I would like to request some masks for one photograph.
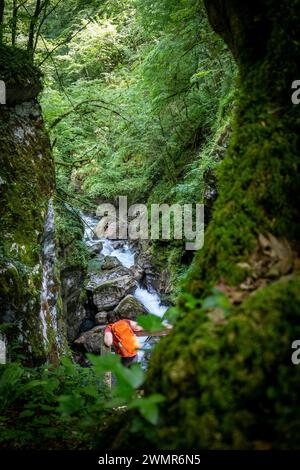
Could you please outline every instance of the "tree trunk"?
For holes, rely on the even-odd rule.
[[[4,0],[0,0],[0,44],[2,44],[3,40],[3,28],[4,16],[5,2]]]
[[[41,0],[36,0],[36,3],[35,10],[30,22],[28,40],[27,46],[27,50],[30,56],[33,58],[34,53],[35,33],[37,26],[39,16],[43,7],[42,5],[41,7]]]
[[[11,24],[11,41],[13,48],[16,44],[17,28],[17,17],[19,6],[16,0],[13,0],[13,6]]]
[[[190,295],[179,298],[180,319],[171,334],[161,340],[152,357],[147,379],[146,392],[161,392],[166,398],[161,411],[161,420],[156,440],[157,446],[168,448],[297,448],[300,444],[300,415],[296,390],[300,387],[299,375],[291,364],[291,341],[300,337],[300,282],[295,263],[288,268],[289,276],[269,278],[267,273],[257,284],[262,287],[247,297],[241,286],[249,274],[249,258],[257,248],[258,235],[270,233],[275,237],[290,240],[281,240],[282,245],[293,247],[295,257],[300,230],[299,215],[300,200],[299,161],[300,106],[291,104],[292,82],[300,77],[300,44],[298,35],[300,19],[300,1],[254,0],[204,0],[211,25],[224,40],[232,52],[239,66],[237,109],[233,124],[233,133],[230,147],[219,172],[219,196],[206,235],[204,247],[196,256],[185,286]],[[242,294],[244,300],[237,306],[233,306],[228,317],[222,317],[217,309],[208,314],[194,306],[191,296],[199,300],[209,293],[212,286],[221,284]],[[267,264],[272,254],[264,254]]]

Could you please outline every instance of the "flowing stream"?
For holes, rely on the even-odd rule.
[[[133,267],[135,264],[135,259],[136,251],[129,246],[127,241],[121,241],[123,242],[120,247],[115,248],[113,243],[114,242],[108,239],[95,239],[94,230],[100,219],[85,215],[81,215],[81,216],[85,223],[85,228],[84,239],[88,247],[92,247],[100,241],[102,242],[103,246],[101,250],[99,250],[99,255],[112,256],[117,258],[124,267],[129,268]],[[138,286],[133,293],[133,296],[145,307],[147,311],[161,318],[164,314],[168,307],[162,304],[158,293],[151,292],[139,285]],[[142,348],[147,349],[146,338],[138,338]],[[143,354],[142,351],[139,355],[139,359],[142,359]]]

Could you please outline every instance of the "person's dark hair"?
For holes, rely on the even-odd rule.
[[[109,323],[113,323],[119,320],[119,317],[117,313],[112,311],[107,313],[107,322]]]

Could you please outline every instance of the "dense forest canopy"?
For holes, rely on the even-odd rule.
[[[0,445],[5,448],[98,449],[112,448],[191,449],[270,449],[299,447],[298,373],[291,360],[291,345],[299,336],[300,293],[299,266],[299,107],[291,102],[291,86],[299,77],[299,1],[171,0],[69,0],[0,0],[0,78],[6,86],[7,104],[0,109],[1,177],[1,294],[0,339],[7,347],[9,363],[0,366],[0,389],[3,396],[0,421]],[[128,204],[205,204],[205,247],[195,253],[186,250],[184,240],[171,238],[132,245],[136,261],[135,272],[108,256],[97,257],[95,248],[103,250],[103,241],[93,239],[90,224],[100,203],[116,203],[119,196],[128,196]],[[115,281],[114,274],[136,287],[136,280],[168,307],[165,317],[174,327],[153,349],[146,372],[136,365],[129,369],[122,367],[116,356],[103,354],[94,319],[107,317],[100,300],[104,284],[108,290]],[[143,309],[128,287],[126,315],[133,319]],[[147,315],[139,323],[148,331],[160,331],[163,325],[158,317]],[[107,385],[107,373],[112,371],[118,382],[111,390]],[[102,286],[90,287],[100,272],[104,279]],[[121,312],[125,294],[112,307]],[[86,348],[83,356],[80,340]]]

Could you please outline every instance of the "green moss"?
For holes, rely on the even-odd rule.
[[[85,271],[88,265],[89,253],[85,243],[83,242],[84,226],[77,212],[70,209],[59,201],[57,200],[55,205],[56,213],[56,228],[59,250],[59,255],[61,266],[61,270],[65,269],[80,268]]]
[[[7,86],[16,85],[20,86],[20,87],[37,85],[41,86],[40,80],[42,75],[39,69],[35,67],[26,52],[17,48],[0,45],[0,63],[1,61],[0,79],[4,81]]]
[[[236,115],[233,124],[233,132],[228,152],[218,171],[219,196],[214,208],[213,218],[206,232],[204,248],[196,255],[194,263],[186,282],[186,288],[196,295],[202,295],[223,276],[233,286],[242,280],[242,274],[235,264],[246,258],[253,250],[259,233],[270,232],[277,236],[298,240],[300,233],[299,208],[300,204],[299,188],[300,178],[298,151],[300,144],[299,132],[300,120],[300,107],[291,103],[291,84],[300,73],[298,57],[300,52],[299,41],[292,41],[299,19],[299,10],[294,2],[288,6],[290,14],[286,14],[285,3],[270,2],[267,21],[270,21],[265,47],[265,57],[260,56],[264,46],[259,44],[256,56],[250,48],[241,50],[238,55],[239,73]],[[237,37],[241,40],[241,28],[238,28]],[[253,24],[241,15],[240,20]],[[234,8],[243,9],[237,3]],[[287,30],[291,31],[291,35],[286,35]]]
[[[165,448],[200,448],[204,449],[221,448],[297,448],[300,444],[298,394],[300,380],[297,368],[291,362],[291,343],[300,336],[300,277],[292,279],[285,279],[258,291],[248,297],[240,307],[234,309],[226,322],[217,324],[210,320],[203,312],[194,309],[186,311],[186,315],[171,334],[162,340],[155,350],[151,362],[147,380],[147,392],[160,392],[168,398],[162,410],[157,440]]]
[[[1,48],[0,53],[3,63],[1,77],[8,85],[15,83],[20,91],[17,107],[2,107],[0,123],[0,184],[1,198],[0,215],[1,247],[0,288],[1,308],[0,321],[14,323],[15,329],[9,332],[8,343],[12,360],[16,353],[23,353],[29,362],[33,359],[38,361],[45,357],[39,317],[42,276],[40,244],[44,229],[44,222],[48,207],[48,203],[54,189],[54,168],[48,137],[44,130],[39,105],[33,101],[22,103],[22,96],[28,98],[32,91],[24,93],[24,87],[30,90],[39,83],[39,74],[29,63],[23,52]]]

